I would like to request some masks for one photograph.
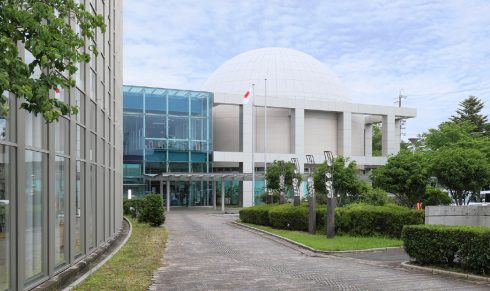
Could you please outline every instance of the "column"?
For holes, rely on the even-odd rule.
[[[212,185],[213,197],[213,209],[217,210],[216,209],[216,206],[217,202],[216,204],[217,188],[216,190],[217,186],[217,182],[216,181],[212,181]]]
[[[293,109],[294,113],[294,117],[292,121],[292,133],[291,137],[292,143],[291,149],[298,159],[299,170],[302,175],[304,172],[304,164],[305,154],[304,150],[305,138],[304,130],[305,130],[304,126],[305,120],[305,111],[303,107]],[[304,181],[302,181],[299,186],[300,193],[300,197],[303,197],[304,193]]]
[[[395,137],[394,148],[394,152],[397,153],[400,151],[401,135],[401,131],[402,119],[396,119],[395,122]]]
[[[167,212],[171,211],[170,210],[170,181],[169,178],[166,182],[166,198]]]
[[[221,211],[224,212],[225,210],[225,187],[224,180],[222,177],[221,182]]]
[[[349,156],[351,155],[352,131],[352,112],[342,112],[338,114],[338,155]]]
[[[162,198],[162,202],[162,207],[165,207],[165,203],[167,203],[163,201],[164,200],[163,193],[163,180],[160,180],[160,194]]]
[[[372,124],[365,124],[364,131],[364,155],[367,157],[371,157],[372,155],[372,144],[373,128]]]
[[[395,119],[393,114],[389,114],[391,115],[386,115],[382,116],[382,156],[387,156],[392,154],[396,154],[395,143],[396,143],[395,134]]]

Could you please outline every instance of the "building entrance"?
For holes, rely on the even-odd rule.
[[[175,181],[170,183],[170,206],[180,206],[184,207],[195,206],[212,206],[212,192],[211,183],[204,181],[191,182],[185,181]]]

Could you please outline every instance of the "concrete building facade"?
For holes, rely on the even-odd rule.
[[[90,12],[102,15],[107,26],[105,34],[98,30],[94,40],[86,42],[84,50],[88,51],[90,45],[96,45],[99,52],[98,56],[93,55],[90,63],[81,64],[76,76],[76,87],[69,90],[62,90],[60,94],[50,93],[64,102],[79,107],[78,115],[60,117],[59,121],[47,125],[40,115],[36,116],[18,107],[22,101],[11,95],[9,111],[0,118],[0,290],[29,290],[66,270],[89,255],[99,246],[115,236],[122,224],[122,36],[122,2],[115,0],[95,1],[81,0]],[[20,56],[28,64],[34,57],[20,44]]]
[[[144,165],[140,174],[144,192],[160,192],[167,200],[167,206],[177,205],[174,183],[214,182],[205,188],[208,193],[204,196],[212,200],[207,205],[216,205],[216,192],[221,193],[222,204],[238,204],[245,207],[259,203],[259,197],[264,190],[263,172],[265,163],[269,164],[276,160],[290,161],[292,157],[299,159],[301,173],[308,172],[310,166],[306,162],[306,155],[313,155],[317,163],[322,163],[324,158],[323,151],[331,151],[336,155],[342,155],[356,161],[361,172],[367,174],[373,168],[384,164],[388,156],[399,152],[401,139],[400,132],[401,120],[416,116],[416,110],[412,108],[373,105],[353,103],[346,93],[340,80],[322,63],[311,56],[295,50],[283,48],[264,48],[246,52],[227,61],[212,74],[205,84],[202,92],[179,90],[190,99],[194,95],[211,95],[212,110],[211,115],[211,125],[207,151],[211,154],[208,161],[212,165],[205,171],[194,170],[190,165],[185,171],[172,170],[171,164],[177,161],[171,159],[158,171],[147,171]],[[149,96],[155,92],[160,92],[164,101],[175,93],[173,89],[151,88],[125,86],[124,115],[129,118],[133,113],[130,105],[135,97],[130,92],[143,91]],[[382,134],[382,156],[373,156],[372,144],[373,124],[381,124]],[[130,180],[135,178],[127,176],[125,180],[125,194],[139,186]],[[254,93],[248,104],[243,104],[243,95],[252,86]],[[130,164],[132,158],[126,151],[132,150],[126,144],[132,142],[125,140],[125,153],[124,164]],[[162,131],[172,132],[172,124],[162,122]],[[135,123],[129,120],[124,125],[125,133]],[[253,187],[251,175],[254,166],[257,175]],[[189,197],[202,197],[202,194],[191,193]],[[141,124],[139,132],[144,132],[145,126]],[[192,116],[190,106],[186,115]],[[144,114],[153,114],[154,108]],[[189,119],[188,128],[194,127]],[[165,140],[174,138],[166,135]],[[190,137],[191,131],[183,137]],[[191,143],[184,138],[183,143]],[[193,163],[192,159],[183,161]],[[172,150],[170,143],[167,150]],[[169,112],[168,116],[176,115]],[[167,110],[162,106],[161,111]],[[267,123],[265,114],[267,110]]]
[[[404,119],[415,117],[417,110],[410,108],[352,103],[339,79],[321,62],[306,54],[295,50],[283,48],[264,48],[246,52],[231,59],[218,68],[205,84],[204,90],[214,93],[213,127],[213,170],[218,173],[222,167],[233,167],[239,169],[244,173],[251,173],[253,165],[259,170],[264,167],[264,161],[299,159],[302,174],[307,167],[306,154],[314,155],[316,163],[323,163],[323,151],[331,151],[336,155],[342,155],[356,161],[361,171],[368,171],[372,168],[383,165],[389,155],[398,153],[400,146],[400,122]],[[382,130],[382,157],[372,157],[372,125],[380,122]],[[252,185],[250,181],[243,181],[243,206],[251,206],[257,197],[252,197]],[[254,83],[255,97],[249,104],[243,105],[243,93]],[[255,118],[255,153],[253,158],[252,127]],[[267,106],[267,139],[265,142],[264,125],[266,104]]]

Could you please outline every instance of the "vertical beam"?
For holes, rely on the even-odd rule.
[[[221,211],[224,212],[225,210],[225,185],[223,177],[221,180]]]
[[[383,156],[387,156],[392,154],[396,154],[395,143],[395,118],[393,114],[388,114],[390,115],[384,115],[382,118],[382,154]]]
[[[165,207],[165,203],[167,203],[163,201],[164,200],[163,191],[163,180],[158,181],[160,182],[160,194],[162,198],[162,202],[162,207]]]
[[[216,186],[217,188],[217,183],[216,181],[212,181],[212,185],[213,197],[213,209],[216,210],[216,203],[217,205],[216,201],[217,191]]]
[[[349,156],[351,155],[352,133],[352,112],[342,112],[338,114],[338,155]]]
[[[251,103],[247,105],[240,105],[240,113],[241,111],[240,118],[241,116],[240,123],[241,143],[240,148],[242,152],[247,153],[252,153],[252,140],[253,140],[252,136],[253,132],[252,125],[253,119],[252,115],[253,113],[252,109],[253,107]]]
[[[401,135],[401,125],[402,119],[396,119],[395,122],[395,139],[393,147],[394,147],[394,153],[398,153],[400,151]]]
[[[171,211],[170,210],[170,181],[169,178],[166,182],[166,204],[167,212]]]
[[[371,157],[372,155],[372,142],[373,128],[372,124],[365,124],[364,131],[364,155],[367,157]]]
[[[304,142],[305,144],[304,127],[305,112],[304,108],[297,108],[293,109],[294,113],[294,117],[293,122],[294,123],[293,130],[292,138],[294,142],[293,144],[295,146],[291,148],[292,152],[296,154],[297,157],[303,157],[305,153],[304,152]],[[304,163],[300,163],[300,167]]]

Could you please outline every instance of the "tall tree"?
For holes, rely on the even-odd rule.
[[[0,93],[0,106],[8,109],[8,95],[4,92],[9,92],[22,99],[21,107],[35,114],[42,114],[47,122],[55,121],[62,115],[78,113],[77,107],[69,105],[49,94],[51,90],[55,89],[59,86],[68,89],[75,86],[75,80],[71,77],[76,73],[78,63],[90,61],[90,54],[82,49],[86,40],[95,38],[97,28],[106,31],[102,16],[93,14],[86,10],[83,4],[79,4],[72,0],[1,0],[0,5]],[[27,64],[19,55],[18,44],[31,54],[33,60]],[[97,48],[93,44],[89,49],[97,55]],[[78,33],[74,28],[79,27]],[[41,74],[34,74],[37,70]]]
[[[387,164],[382,167],[373,170],[371,177],[374,186],[394,194],[402,204],[411,207],[415,206],[416,203],[422,201],[424,197],[426,188],[429,182],[429,171],[427,159],[425,152],[418,152],[400,151],[397,155],[389,158]]]
[[[355,161],[350,161],[349,159],[342,156],[337,156],[334,161],[333,187],[335,194],[338,198],[338,204],[341,206],[359,200],[360,194],[365,187],[365,183],[361,181],[358,175],[357,165]],[[325,176],[325,172],[327,168],[325,161],[324,163],[318,166],[313,174],[315,189],[317,196],[318,202],[322,203],[326,203]]]
[[[431,172],[437,179],[439,184],[446,188],[458,205],[464,205],[467,201],[468,196],[472,195],[479,196],[480,190],[483,186],[487,185],[490,181],[490,164],[485,157],[483,153],[476,149],[455,147],[446,147],[438,150],[432,155],[431,162]]]
[[[484,107],[484,102],[477,97],[473,96],[469,96],[469,97],[460,102],[459,107],[456,111],[456,115],[454,115],[449,119],[454,122],[469,122],[475,126],[474,131],[478,133],[490,134],[490,126],[488,123],[488,117],[481,113]]]
[[[293,179],[295,176],[298,180],[298,186],[301,182],[302,178],[300,174],[295,174],[294,170],[296,166],[291,162],[286,162],[282,163],[279,161],[275,161],[267,167],[267,172],[265,176],[267,183],[267,188],[275,190],[280,190],[280,176],[282,171],[284,171],[285,179],[285,192],[287,193],[293,186]]]

